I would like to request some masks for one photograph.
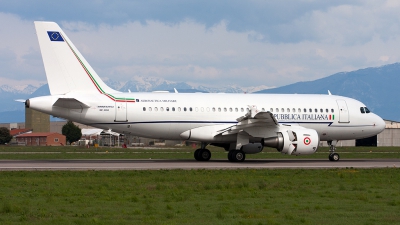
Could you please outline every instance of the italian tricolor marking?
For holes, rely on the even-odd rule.
[[[329,120],[334,120],[334,115],[329,115]]]
[[[118,102],[136,102],[134,98],[119,98],[114,96],[110,94],[105,92],[94,78],[90,72],[76,53],[67,40],[64,38],[65,41],[81,65],[84,70],[91,80],[92,82],[100,93],[105,95],[111,99],[112,100]],[[61,36],[63,35],[60,32]]]
[[[311,139],[309,137],[305,137],[304,139],[304,143],[305,145],[309,145],[311,143]]]

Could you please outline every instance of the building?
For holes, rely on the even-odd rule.
[[[18,144],[25,143],[26,146],[62,146],[66,145],[66,136],[58,133],[43,132],[40,132],[36,133],[27,133],[19,135],[16,138]]]
[[[25,128],[28,129],[32,129],[34,133],[35,132],[50,132],[50,115],[34,110],[29,108],[25,108]]]

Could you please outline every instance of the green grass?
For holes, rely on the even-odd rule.
[[[55,147],[36,147],[14,146],[0,146],[0,159],[150,159],[193,159],[193,153],[195,149],[190,147],[164,148],[154,149],[156,148],[127,148],[129,149],[104,147],[98,148],[86,148],[73,146]],[[340,155],[342,159],[369,158],[400,158],[400,147],[338,147],[337,151]],[[323,147],[318,149],[317,153],[311,155],[299,156],[292,156],[284,155],[271,148],[265,148],[264,151],[258,154],[250,154],[246,155],[246,159],[299,159],[303,158],[322,159],[327,159],[329,152],[327,147]],[[212,153],[212,159],[227,159],[227,152],[221,148],[210,146],[209,148]]]
[[[394,168],[379,169],[281,170],[186,170],[128,171],[0,171],[0,224],[400,224],[400,170]]]

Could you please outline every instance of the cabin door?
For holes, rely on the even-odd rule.
[[[345,100],[337,100],[338,107],[339,111],[339,123],[349,123],[349,113],[347,105]]]

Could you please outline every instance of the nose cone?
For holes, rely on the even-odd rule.
[[[386,127],[386,124],[384,120],[380,117],[376,115],[376,119],[375,126],[377,133],[378,134],[382,132]]]

